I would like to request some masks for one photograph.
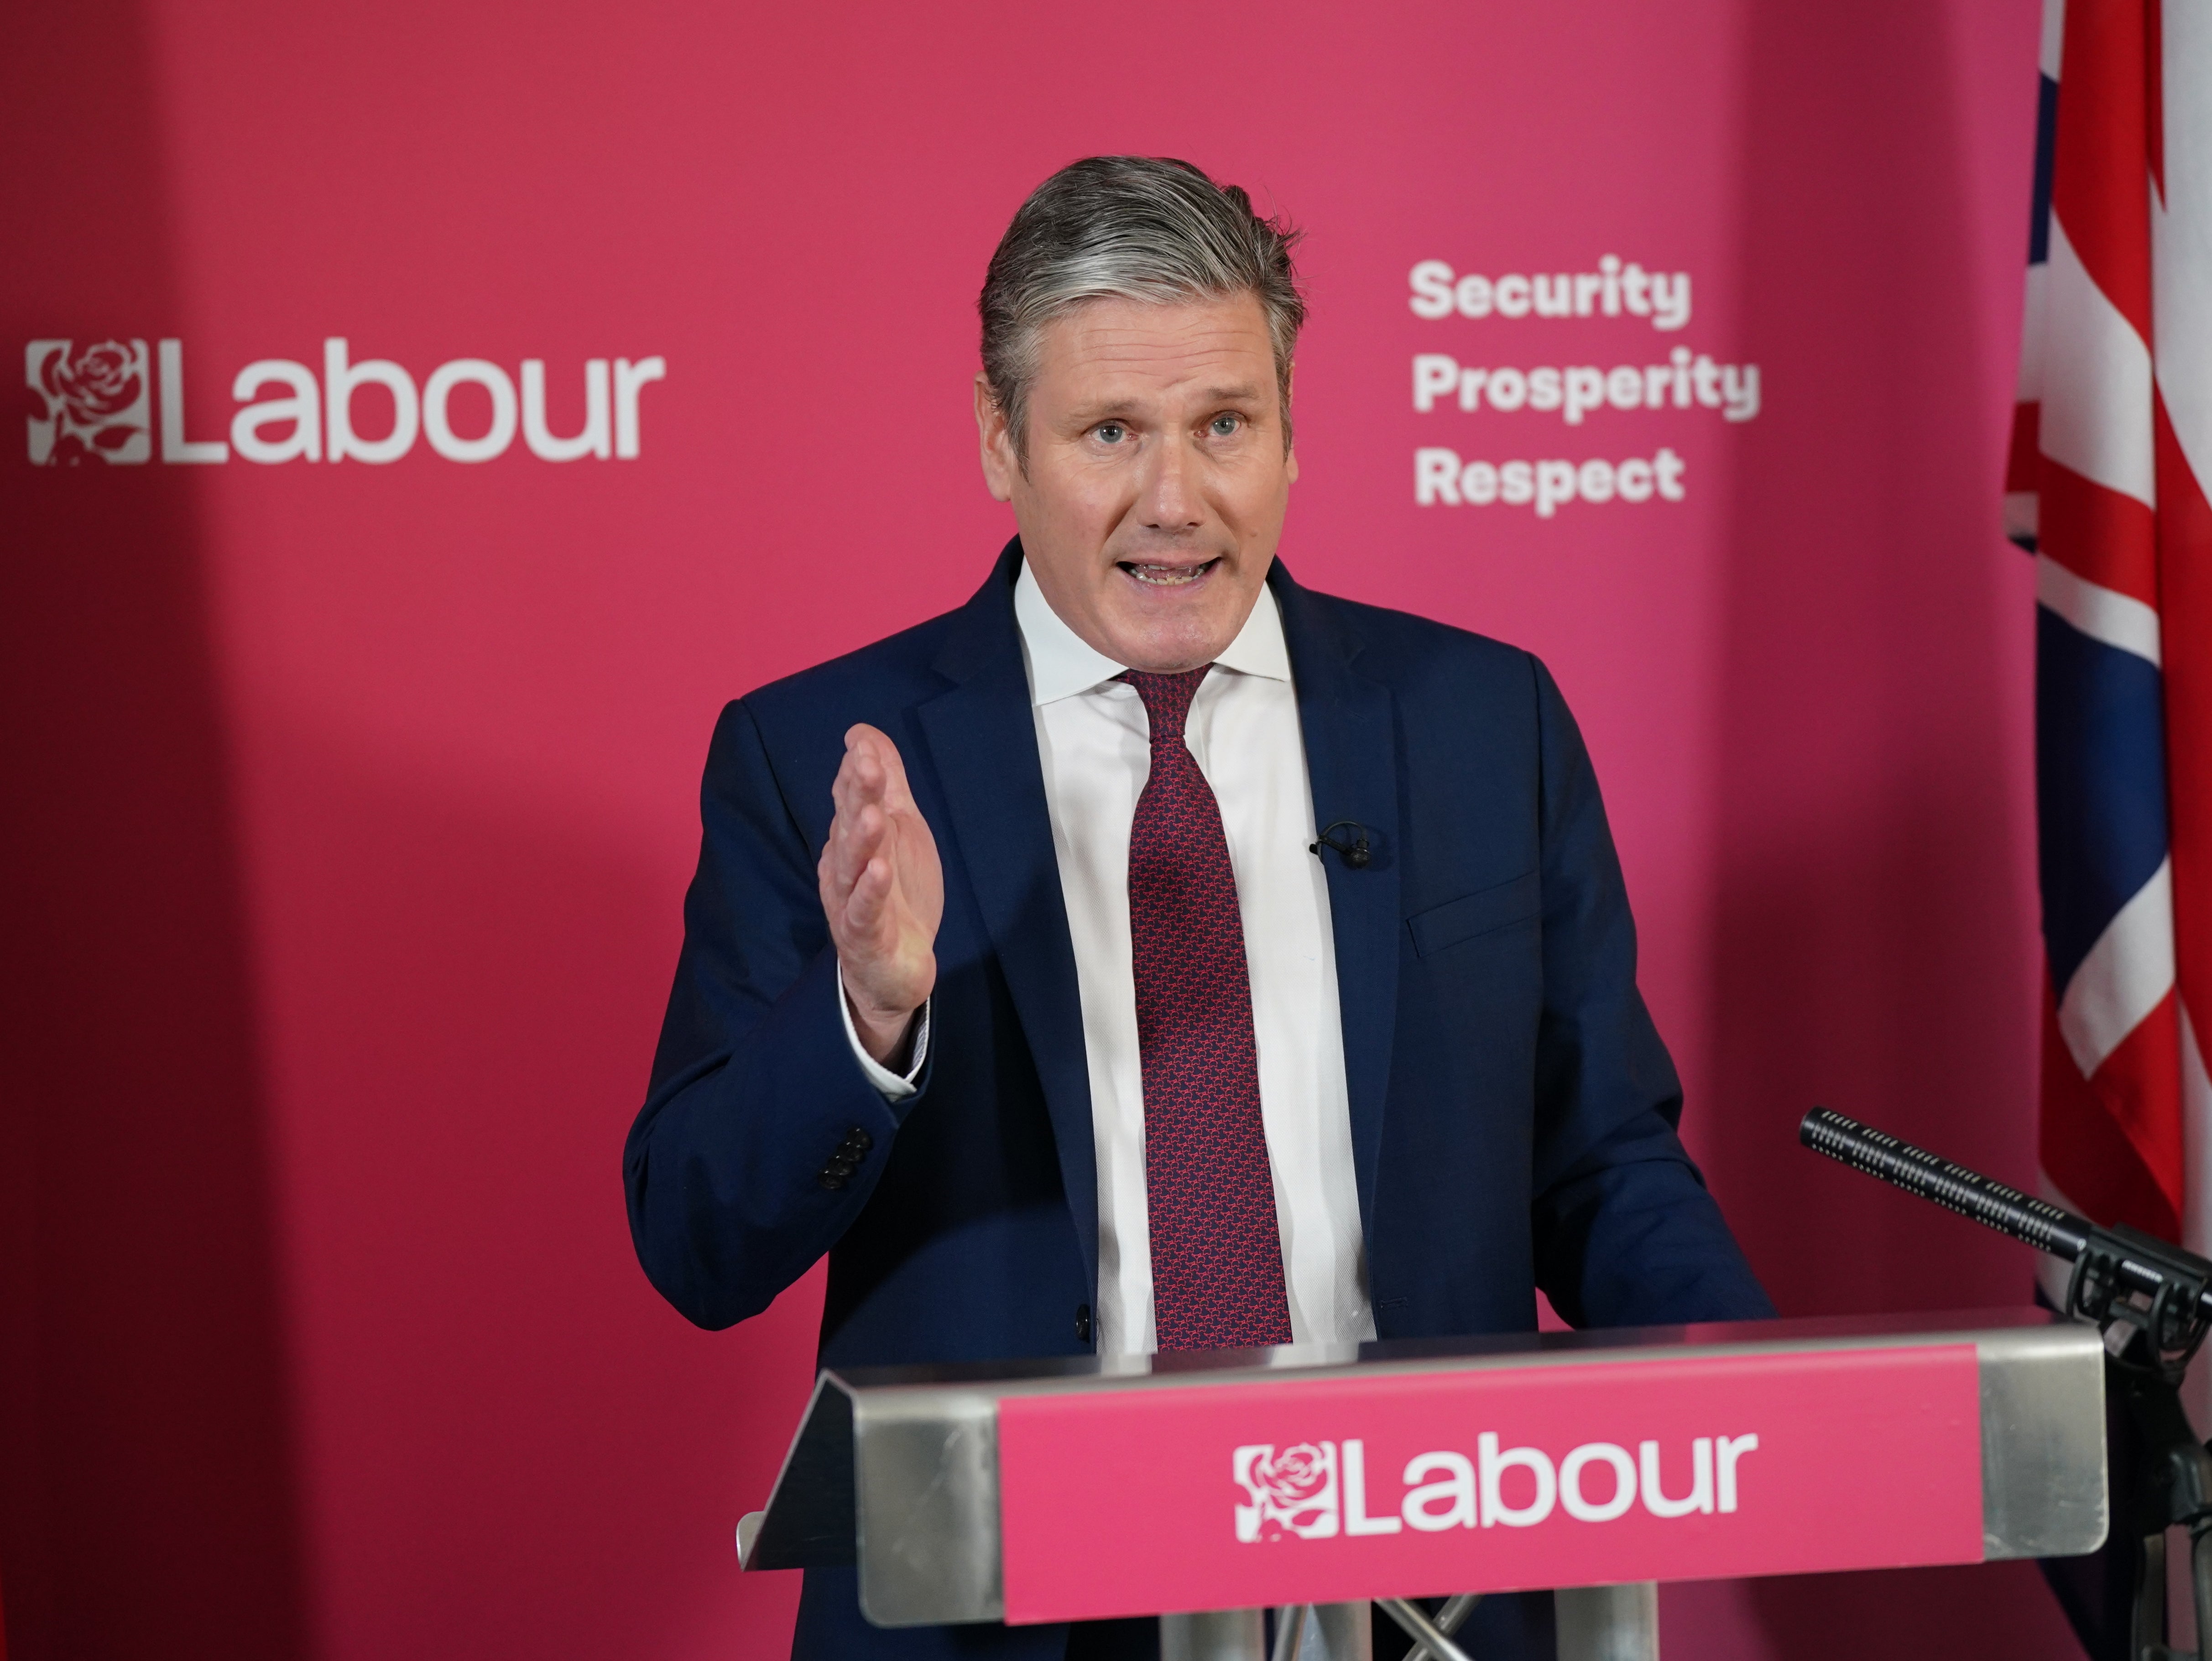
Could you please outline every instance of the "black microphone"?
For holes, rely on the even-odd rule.
[[[1309,851],[1318,856],[1322,847],[1326,846],[1337,851],[1346,865],[1352,869],[1364,869],[1370,864],[1371,855],[1368,835],[1364,826],[1356,820],[1340,819],[1331,824],[1322,831],[1318,840],[1310,845]],[[1340,839],[1335,833],[1348,826],[1352,836],[1347,839]]]
[[[1800,1138],[1803,1146],[2069,1262],[2076,1259],[2096,1228],[2088,1220],[2028,1196],[1826,1108],[1814,1107],[1801,1121]]]
[[[2075,1265],[2065,1311],[2106,1323],[2120,1318],[2143,1329],[2156,1348],[2168,1357],[2192,1353],[2212,1323],[2212,1262],[2124,1225],[2106,1228],[1826,1108],[1814,1107],[1800,1122],[1802,1145]]]

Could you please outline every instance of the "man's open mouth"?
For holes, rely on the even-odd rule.
[[[1119,562],[1119,568],[1135,580],[1151,586],[1164,587],[1186,586],[1203,577],[1220,562],[1218,557],[1194,565],[1172,565],[1130,561]]]

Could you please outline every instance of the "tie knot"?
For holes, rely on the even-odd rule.
[[[1209,664],[1185,672],[1165,674],[1127,669],[1116,678],[1134,686],[1147,712],[1152,745],[1181,740],[1190,705],[1198,688],[1212,666]]]

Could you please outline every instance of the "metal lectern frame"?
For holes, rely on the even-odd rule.
[[[2101,1547],[2107,1530],[2103,1348],[2097,1329],[2028,1309],[1919,1316],[1856,1317],[1366,1344],[1353,1350],[1311,1346],[1103,1360],[1096,1357],[823,1372],[764,1511],[746,1515],[738,1528],[738,1553],[746,1570],[856,1565],[863,1615],[882,1627],[992,1621],[1004,1617],[997,1445],[998,1404],[1007,1398],[1075,1392],[1487,1371],[1491,1369],[1959,1344],[1973,1345],[1979,1372],[1984,1560],[2080,1555]],[[1561,1661],[1632,1661],[1656,1655],[1655,1605],[1647,1588],[1586,1588],[1562,1600]],[[1166,1650],[1191,1658],[1258,1658],[1259,1615],[1164,1618]],[[1451,1661],[1457,1647],[1440,1632],[1415,1649]],[[1419,1609],[1391,1609],[1411,1631]],[[1306,1646],[1301,1656],[1346,1652]]]

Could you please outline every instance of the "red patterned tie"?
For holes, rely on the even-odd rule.
[[[1132,823],[1128,875],[1135,995],[1146,1124],[1147,1200],[1158,1342],[1161,1350],[1257,1346],[1291,1342],[1281,1248],[1260,1100],[1249,983],[1236,883],[1216,799],[1184,741],[1185,717],[1208,666],[1177,675],[1125,672],[1144,703],[1150,721],[1151,768]]]

